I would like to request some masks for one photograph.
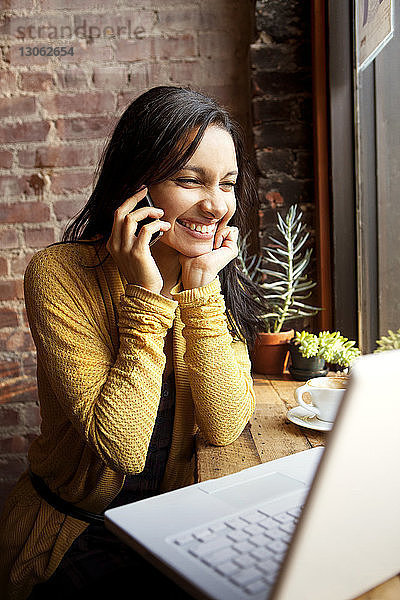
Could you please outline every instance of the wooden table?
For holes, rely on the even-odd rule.
[[[295,388],[300,386],[301,382],[293,381],[289,375],[275,376],[268,376],[253,374],[254,386],[257,399],[257,404],[255,412],[250,422],[237,440],[229,446],[219,447],[211,446],[200,435],[197,440],[197,477],[199,481],[215,478],[234,473],[246,468],[311,448],[316,446],[325,445],[328,434],[302,428],[293,424],[286,419],[287,411],[296,405],[293,395]],[[400,576],[397,576],[361,596],[356,600],[400,600]]]

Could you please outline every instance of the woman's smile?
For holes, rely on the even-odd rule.
[[[217,226],[217,222],[210,224],[206,225],[199,222],[191,221],[183,219],[177,219],[176,222],[179,226],[183,228],[187,234],[191,235],[194,239],[201,239],[208,240],[213,238],[215,234]]]

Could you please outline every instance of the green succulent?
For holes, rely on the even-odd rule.
[[[355,342],[341,335],[340,331],[332,332],[326,331],[320,332],[318,336],[305,331],[295,333],[294,342],[303,357],[309,358],[314,357],[322,358],[328,363],[344,367],[350,367],[353,361],[361,354],[359,349],[355,346]]]
[[[374,352],[376,353],[385,351],[389,350],[400,349],[400,328],[395,333],[390,329],[387,336],[383,336],[376,342],[378,347]]]
[[[306,331],[300,332],[295,332],[295,342],[303,357],[308,358],[318,356],[319,348],[319,344],[318,337],[314,334],[310,333]]]

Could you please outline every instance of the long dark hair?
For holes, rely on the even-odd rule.
[[[209,125],[217,125],[231,134],[235,146],[239,172],[235,189],[237,200],[237,210],[229,223],[238,227],[240,234],[244,233],[247,214],[256,207],[257,196],[254,171],[245,151],[241,128],[216,101],[193,89],[173,86],[159,86],[149,90],[136,99],[126,108],[104,148],[95,173],[97,182],[87,204],[65,229],[61,243],[82,241],[97,236],[97,243],[106,243],[111,233],[115,210],[143,185],[150,186],[168,179],[186,164],[195,151]],[[228,319],[235,334],[245,339],[252,348],[258,330],[262,328],[260,319],[261,307],[254,297],[259,295],[259,289],[241,273],[238,266],[238,260],[233,260],[219,274],[226,305]],[[188,143],[190,134],[197,129],[197,135]]]

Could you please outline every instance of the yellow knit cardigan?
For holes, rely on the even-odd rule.
[[[102,512],[121,490],[126,475],[139,473],[144,467],[148,447],[157,413],[166,358],[163,349],[165,336],[169,328],[173,327],[173,355],[176,389],[176,404],[172,442],[162,487],[165,492],[194,482],[194,435],[198,427],[211,444],[227,445],[239,436],[253,411],[255,404],[248,353],[244,342],[233,338],[229,330],[218,278],[202,288],[179,291],[177,285],[171,292],[173,300],[126,282],[110,256],[101,266],[89,268],[105,256],[104,249],[96,253],[92,245],[74,243],[51,246],[37,253],[28,265],[25,275],[25,299],[29,323],[37,351],[37,378],[42,420],[40,435],[31,445],[27,456],[32,470],[45,479],[49,487],[64,499],[92,512]],[[38,496],[32,487],[28,475],[23,473],[5,505],[0,520],[0,597],[4,600],[25,600],[35,585],[49,578],[74,540],[88,526],[83,522],[59,513]]]

